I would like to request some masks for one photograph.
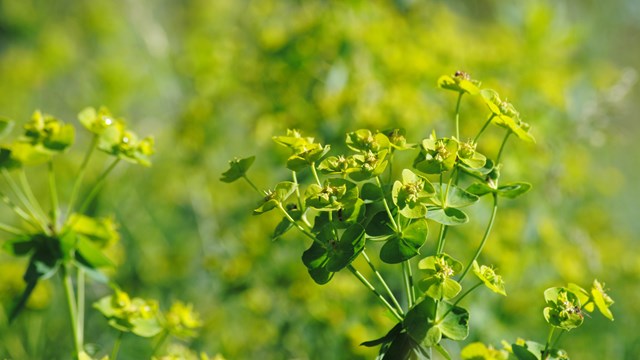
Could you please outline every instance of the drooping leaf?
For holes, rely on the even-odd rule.
[[[506,197],[512,199],[516,198],[521,195],[527,192],[531,189],[531,184],[523,182],[519,182],[515,183],[511,183],[499,186],[497,190],[498,195],[502,197]]]
[[[459,187],[454,185],[449,186],[446,184],[435,185],[435,194],[432,199],[433,203],[441,207],[450,208],[460,208],[472,205],[478,201],[479,197],[466,191]],[[446,204],[442,203],[441,199],[446,199]]]
[[[441,224],[449,226],[454,226],[464,224],[469,221],[468,216],[463,211],[456,208],[449,208],[443,209],[439,207],[429,207],[426,217]]]

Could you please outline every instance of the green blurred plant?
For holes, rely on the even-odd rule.
[[[0,222],[0,230],[12,236],[3,243],[3,248],[12,255],[28,257],[28,265],[23,277],[26,286],[9,317],[12,322],[23,309],[38,282],[60,273],[69,314],[74,343],[74,358],[90,359],[84,348],[85,289],[85,275],[104,283],[110,282],[101,269],[115,266],[104,251],[119,240],[117,225],[111,217],[95,217],[88,213],[89,206],[103,187],[108,176],[122,160],[145,166],[151,166],[150,157],[153,153],[153,139],[149,137],[141,139],[125,125],[124,120],[115,117],[105,108],[87,108],[78,115],[79,122],[94,136],[76,174],[72,190],[66,203],[59,199],[55,161],[60,156],[64,156],[75,141],[75,127],[47,114],[36,111],[31,120],[25,124],[23,134],[13,142],[0,148],[0,172],[8,187],[0,191],[2,200],[20,220],[19,227]],[[143,337],[160,336],[156,348],[160,346],[168,334],[186,338],[193,337],[200,324],[198,317],[192,313],[192,307],[176,302],[168,313],[162,314],[156,301],[129,297],[117,288],[115,293],[98,301],[95,305],[109,320],[109,324],[123,333],[130,332]],[[113,159],[81,198],[80,190],[85,180],[85,173],[96,149],[103,152]],[[25,168],[34,167],[34,172],[43,170],[38,165],[46,165],[45,173],[49,188],[47,211],[31,189]],[[0,118],[0,130],[3,136],[11,130],[14,121]],[[114,346],[111,359],[117,358],[120,336]]]
[[[409,144],[402,129],[373,132],[364,128],[346,134],[346,145],[353,153],[327,157],[331,145],[323,145],[295,130],[288,130],[286,135],[272,138],[275,142],[288,148],[291,152],[284,166],[291,171],[291,181],[284,181],[262,194],[263,200],[253,212],[257,215],[276,209],[283,217],[273,233],[274,240],[294,227],[312,242],[301,257],[313,281],[319,284],[327,284],[337,272],[346,269],[374,294],[398,322],[387,334],[378,339],[364,342],[364,346],[381,346],[378,359],[431,359],[433,347],[445,358],[452,359],[442,344],[442,338],[462,342],[469,334],[469,311],[457,304],[483,284],[494,292],[506,296],[503,279],[491,268],[477,262],[491,233],[501,198],[513,199],[527,192],[532,186],[524,182],[500,184],[501,160],[511,134],[526,142],[536,142],[528,126],[511,103],[501,99],[496,91],[483,88],[465,72],[459,71],[451,76],[442,76],[438,81],[439,87],[458,93],[455,111],[455,137],[438,137],[435,132],[415,146]],[[520,340],[500,351],[476,342],[463,349],[464,359],[505,359],[511,356],[519,360],[566,359],[566,353],[556,347],[560,334],[554,338],[555,329],[567,331],[581,325],[584,309],[591,312],[595,304],[606,317],[613,319],[608,308],[613,302],[595,280],[591,295],[576,285],[546,290],[544,316],[551,328],[546,345]],[[463,208],[474,205],[486,194],[491,200],[491,215],[474,255],[464,264],[445,252],[447,234],[450,227],[463,225],[471,220]],[[461,140],[460,105],[464,94],[479,95],[490,111],[488,118],[472,140]],[[367,254],[367,245],[382,242],[378,258],[386,264],[401,264],[398,273],[404,279],[403,306]],[[497,154],[490,158],[477,151],[477,145],[487,127],[492,124],[507,130]],[[246,173],[256,159],[252,157],[232,160],[220,181],[229,182],[243,179],[259,192]],[[394,180],[393,163],[396,152],[417,150],[412,169],[402,169],[400,179]],[[419,274],[413,274],[414,261],[427,241],[429,223],[439,226],[434,252],[418,261]],[[382,289],[376,288],[352,263],[361,256],[375,275]],[[471,286],[462,283],[471,269],[479,281]],[[298,183],[298,173],[311,172],[311,184]]]

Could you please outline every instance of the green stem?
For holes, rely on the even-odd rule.
[[[28,212],[27,217],[31,220],[27,220],[31,223],[36,225],[36,227],[41,228],[45,233],[49,232],[45,222],[43,222],[41,218],[38,217],[35,210],[24,194],[9,173],[6,168],[2,168],[1,171],[4,178],[13,193],[18,199],[22,204],[27,211]],[[21,214],[18,212],[19,216]]]
[[[459,127],[459,111],[462,95],[463,97],[464,92],[460,91],[457,99],[456,108],[455,118],[456,132],[456,137],[459,141],[460,140]]]
[[[50,195],[51,205],[51,216],[52,216],[51,220],[54,231],[57,231],[58,227],[59,211],[59,203],[56,182],[55,174],[53,166],[53,161],[51,160],[48,167],[48,179]]]
[[[378,176],[375,177],[378,186],[381,190],[383,194],[382,201],[388,216],[390,220],[395,231],[398,232],[399,230],[398,224],[396,222],[392,214],[389,206],[384,195],[384,190],[382,186],[381,182]]]
[[[498,197],[496,193],[492,193],[493,199],[493,206],[491,216],[487,226],[480,244],[477,249],[472,259],[468,264],[461,275],[458,281],[461,282],[471,267],[474,261],[476,261],[480,254],[488,238],[494,223],[495,218],[497,213],[498,205]]]
[[[556,348],[557,345],[559,341],[562,336],[566,331],[562,329],[560,329],[560,331],[558,335],[557,335],[555,340],[553,341],[551,345],[551,349]]]
[[[303,206],[304,206],[304,204],[302,200],[299,188],[299,184],[297,179],[297,175],[295,171],[292,171],[292,178],[295,185],[295,190],[297,198],[299,208],[302,213],[304,213],[305,210]]]
[[[166,330],[162,332],[158,340],[158,341],[154,347],[152,355],[152,357],[155,356],[160,349],[162,345],[165,341],[167,338],[169,334]]]
[[[351,265],[346,266],[361,282],[366,287],[376,295],[376,296],[391,312],[400,322],[404,319],[389,302],[380,294],[362,274]]]
[[[383,286],[400,314],[403,314],[403,310],[399,303],[382,276],[375,267],[368,256],[364,250],[361,253],[368,264],[376,276]]]
[[[71,194],[69,200],[67,211],[66,213],[68,218],[70,216],[79,190],[80,185],[84,178],[86,172],[86,168],[91,157],[97,145],[99,137],[96,133],[92,139],[91,145],[87,151],[79,169],[79,171],[73,186]]]
[[[83,343],[84,328],[85,310],[85,273],[82,268],[78,267],[77,276],[76,282],[77,282],[77,320],[78,337],[81,344]]]
[[[263,195],[254,183],[245,175],[242,176],[245,181],[256,191],[261,195]]]
[[[438,321],[439,322],[446,318],[446,317],[458,303],[474,290],[483,284],[482,280],[480,282],[476,284],[461,295],[460,295],[452,305]]]
[[[311,170],[315,180],[318,186],[322,187],[322,184],[318,175],[315,165],[315,163],[312,163],[311,166]]]
[[[492,113],[488,119],[478,133],[474,139],[474,143],[477,143],[479,138],[491,122],[492,120],[495,116],[496,115]]]
[[[68,271],[67,267],[64,263],[61,267],[61,272],[62,280],[65,292],[65,297],[67,302],[69,313],[72,331],[73,338],[74,340],[75,358],[79,360],[79,356],[82,349],[82,343],[81,343],[77,327],[77,311],[74,294],[72,281]]]
[[[546,360],[548,357],[548,351],[549,351],[552,339],[555,329],[555,327],[551,326],[550,333],[549,331],[548,337],[546,342],[545,347],[542,353],[542,360]]]
[[[415,292],[413,286],[413,281],[410,266],[410,264],[408,260],[402,262],[402,268],[403,274],[404,286],[406,293],[408,303],[408,307],[411,308],[415,301]]]
[[[300,231],[306,236],[323,247],[325,249],[327,249],[327,245],[322,242],[319,240],[312,234],[308,231],[292,218],[284,208],[281,203],[278,203],[277,207],[287,219],[289,221]]]
[[[23,233],[23,231],[19,229],[3,223],[0,223],[0,230],[13,235],[22,235]]]
[[[43,224],[47,224],[47,218],[42,208],[34,194],[26,176],[26,173],[22,167],[19,172],[19,179],[25,195],[26,194],[27,199],[32,205],[34,209],[37,214],[42,220]]]
[[[0,199],[12,210],[21,218],[35,228],[39,228],[41,226],[31,218],[23,209],[19,207],[5,194],[1,192],[0,193]]]
[[[500,161],[502,154],[508,139],[512,132],[510,131],[508,131],[505,136],[501,144],[497,157],[496,161],[496,165],[500,163]]]
[[[85,212],[90,204],[104,184],[106,178],[109,174],[116,166],[120,162],[120,158],[116,158],[111,164],[99,177],[96,183],[91,191],[85,200],[80,208],[79,213],[85,213]]]
[[[121,343],[124,333],[125,332],[119,331],[118,337],[116,339],[113,346],[110,357],[108,358],[111,360],[116,360],[118,355]]]
[[[446,236],[447,226],[441,223],[437,246],[436,249],[436,255],[439,255],[443,253],[444,249],[445,242]]]

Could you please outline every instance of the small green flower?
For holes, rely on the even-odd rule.
[[[428,174],[440,174],[450,170],[454,167],[457,158],[458,146],[458,142],[454,139],[443,138],[437,139],[435,132],[431,134],[430,138],[423,140],[421,151],[414,161],[413,165],[418,170]]]
[[[78,115],[78,119],[81,124],[87,129],[94,134],[99,135],[103,133],[105,129],[106,129],[113,125],[118,121],[123,121],[120,119],[116,119],[106,107],[100,107],[100,109],[96,111],[96,109],[92,107],[89,107],[82,110]]]
[[[258,207],[253,211],[254,215],[258,215],[276,208],[279,204],[283,204],[290,195],[294,192],[297,187],[295,183],[289,182],[282,182],[277,184],[274,190],[265,191],[265,195]]]
[[[460,93],[467,93],[471,95],[476,95],[480,92],[479,88],[481,84],[479,81],[471,79],[470,75],[463,71],[456,71],[454,75],[451,76],[447,75],[441,76],[438,80],[438,87],[445,89],[456,91]]]
[[[473,263],[473,271],[476,276],[491,290],[506,297],[506,292],[504,286],[504,282],[501,276],[495,273],[495,270],[490,267],[484,265],[480,266],[475,260]]]
[[[130,162],[140,164],[144,166],[150,166],[151,164],[149,157],[154,153],[154,141],[152,137],[147,137],[140,140],[134,132],[128,129],[123,121],[119,120],[115,120],[113,124],[105,128],[100,135],[98,144],[98,148],[105,153],[112,155]]]
[[[519,113],[511,103],[502,100],[497,92],[491,89],[483,89],[481,92],[482,97],[488,107],[494,116],[491,122],[514,133],[519,138],[528,142],[535,142],[535,138],[529,133],[530,125],[521,120]]]
[[[346,145],[351,149],[358,152],[378,152],[382,150],[390,148],[390,142],[388,137],[381,133],[377,133],[373,134],[369,129],[361,129],[353,132],[347,133],[346,141]]]
[[[345,175],[355,170],[355,168],[357,165],[353,157],[345,157],[343,154],[338,156],[330,156],[323,160],[318,166],[319,171],[325,174],[336,175],[336,174]]]
[[[171,334],[181,338],[191,338],[197,335],[196,329],[202,326],[202,322],[199,315],[195,312],[194,312],[192,304],[186,304],[178,300],[177,302],[173,303],[170,309],[165,316],[165,326],[167,331]]]
[[[567,288],[561,287],[554,287],[548,289],[544,292],[544,296],[547,303],[547,307],[545,307],[543,313],[546,321],[552,326],[566,330],[570,330],[579,326],[583,323],[584,317],[581,308],[581,304],[577,295]]]
[[[385,130],[382,133],[387,136],[390,145],[393,149],[400,150],[405,150],[410,149],[414,146],[412,144],[408,144],[406,138],[406,131],[403,129],[394,128],[396,129]]]
[[[460,162],[472,169],[479,169],[484,167],[486,162],[486,157],[476,151],[477,144],[471,140],[466,142],[459,142],[458,150],[457,155]]]
[[[314,143],[314,137],[303,137],[300,131],[296,129],[287,129],[286,135],[282,136],[274,136],[273,139],[276,143],[287,147],[291,149],[293,153],[299,153],[310,144]]]
[[[233,182],[240,178],[245,177],[246,173],[253,163],[255,159],[255,156],[251,156],[249,157],[240,159],[236,158],[229,161],[229,169],[222,174],[220,180],[224,182],[229,183]]]
[[[427,295],[437,300],[450,299],[456,296],[461,291],[461,285],[452,278],[456,273],[462,270],[462,264],[445,253],[437,256],[431,256],[423,259],[419,262],[418,267],[426,272],[427,277],[419,281],[418,286]]]
[[[383,150],[379,152],[368,150],[368,151],[354,155],[353,158],[356,166],[354,170],[349,172],[349,177],[356,181],[364,181],[379,175],[384,171],[387,165],[388,161],[386,160],[387,150]]]
[[[142,337],[152,337],[163,331],[158,321],[159,308],[157,302],[153,300],[146,300],[139,298],[130,298],[128,294],[116,288],[114,294],[102,298],[94,303],[94,307],[102,313],[109,321],[109,325],[123,332],[131,332]]]
[[[414,173],[408,169],[404,169],[402,173],[402,181],[396,181],[393,186],[392,191],[392,198],[394,203],[398,208],[401,214],[406,217],[411,219],[424,217],[427,212],[427,204],[428,200],[435,192],[434,188],[428,180]]]
[[[599,311],[606,317],[611,320],[614,320],[613,315],[609,308],[614,302],[612,298],[605,292],[604,287],[604,283],[601,284],[598,280],[594,280],[591,292],[595,304]]]
[[[274,136],[273,140],[277,143],[287,147],[292,151],[292,155],[287,160],[286,167],[293,171],[299,171],[322,159],[330,150],[330,145],[323,146],[320,144],[314,142],[314,138],[310,137],[302,137],[301,133],[297,130],[291,130],[289,129],[286,136]]]

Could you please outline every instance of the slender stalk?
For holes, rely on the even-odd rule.
[[[315,165],[315,163],[312,163],[311,166],[311,170],[318,186],[322,186],[322,184],[318,175]]]
[[[551,326],[545,346],[545,347],[542,353],[542,360],[546,360],[548,357],[548,351],[549,351],[552,339],[555,329],[555,327]]]
[[[58,226],[59,212],[59,208],[58,210],[59,205],[55,174],[53,166],[53,161],[51,160],[48,165],[48,179],[50,195],[51,207],[51,216],[52,216],[51,220],[54,231],[57,231]]]
[[[399,231],[399,228],[391,212],[385,196],[383,195],[382,201],[386,211],[395,231]],[[376,181],[378,186],[384,194],[383,188],[380,180],[378,176],[376,176]]]
[[[459,127],[459,110],[462,97],[464,93],[465,92],[460,91],[457,100],[455,114],[456,137],[459,141],[460,140]]]
[[[245,181],[256,191],[262,195],[263,195],[254,183],[245,175],[242,176]]]
[[[403,314],[403,310],[401,306],[382,276],[375,267],[366,253],[367,252],[363,250],[361,254],[362,254],[364,258],[376,276],[383,286],[400,314]]]
[[[87,197],[80,208],[79,212],[84,213],[88,207],[91,202],[95,197],[104,184],[106,178],[109,174],[121,160],[117,157],[111,164],[99,177],[96,183]]]
[[[124,333],[125,332],[119,331],[118,337],[116,339],[109,358],[111,360],[116,360],[118,355],[121,343]]]
[[[62,280],[65,292],[65,296],[67,303],[68,307],[74,342],[75,355],[74,358],[79,359],[80,352],[82,351],[82,344],[78,333],[77,324],[77,310],[73,288],[73,284],[66,265],[62,265],[61,268],[61,272]]]
[[[22,235],[23,233],[23,231],[19,229],[3,223],[0,223],[0,230],[13,235]]]
[[[39,228],[41,226],[31,218],[24,210],[14,203],[13,202],[7,195],[1,192],[0,193],[0,199],[12,210],[21,218],[35,228]]]
[[[294,183],[296,187],[295,190],[297,198],[299,208],[301,212],[304,212],[304,204],[300,193],[299,184],[297,179],[297,175],[295,171],[292,171],[292,178]]]
[[[32,223],[35,224],[45,232],[48,232],[48,229],[46,225],[46,221],[43,222],[41,218],[39,218],[36,211],[25,195],[14,180],[9,173],[6,168],[2,168],[0,171],[11,190],[28,212],[27,216],[30,218]]]
[[[76,283],[77,281],[77,324],[78,334],[79,340],[82,345],[83,341],[84,330],[85,308],[85,272],[82,268],[78,267],[77,276]]]
[[[493,206],[491,216],[487,226],[480,244],[477,249],[472,259],[468,264],[461,275],[458,281],[461,282],[471,267],[473,263],[479,256],[488,238],[494,223],[495,218],[497,213],[498,205],[498,197],[496,193],[493,193]]]
[[[412,279],[409,261],[402,261],[402,268],[403,274],[404,286],[406,293],[408,305],[409,309],[413,306],[415,299],[415,292],[413,288],[413,281]]]
[[[28,200],[32,205],[34,209],[41,218],[44,224],[48,223],[47,222],[47,218],[39,202],[35,196],[29,183],[25,172],[22,167],[18,173],[19,175],[19,180],[22,187],[25,195],[26,195]]]
[[[289,221],[300,231],[306,236],[312,240],[316,243],[320,245],[325,249],[327,249],[327,245],[322,242],[319,240],[312,234],[293,219],[284,208],[281,203],[278,203],[277,207],[283,214],[287,219]]]
[[[510,131],[508,131],[503,139],[497,156],[496,163],[497,164],[499,164],[504,149],[508,139],[512,132]]]
[[[439,255],[443,253],[445,243],[447,226],[443,224],[441,224],[439,233],[437,246],[436,249],[436,254]]]
[[[152,357],[156,355],[167,338],[169,334],[166,330],[161,333],[159,338],[153,350]]]
[[[399,321],[403,321],[403,318],[396,310],[371,284],[362,274],[351,265],[346,266],[361,282],[366,287],[375,294],[378,299],[384,304]]]
[[[79,169],[79,171],[73,186],[71,194],[69,200],[68,207],[66,213],[67,217],[70,217],[79,189],[80,185],[84,178],[86,170],[87,165],[94,151],[97,146],[98,138],[97,133],[92,139],[90,146],[87,151]]]
[[[474,143],[477,143],[479,138],[491,122],[492,120],[495,116],[496,115],[492,113],[488,119],[478,133],[474,139]]]
[[[556,347],[559,341],[563,334],[565,334],[566,331],[564,329],[560,329],[560,331],[556,337],[556,339],[552,342],[551,347],[552,349]]]
[[[438,321],[439,322],[446,318],[446,317],[458,303],[474,290],[483,284],[482,280],[480,282],[476,284],[461,295],[460,295],[452,305]]]

